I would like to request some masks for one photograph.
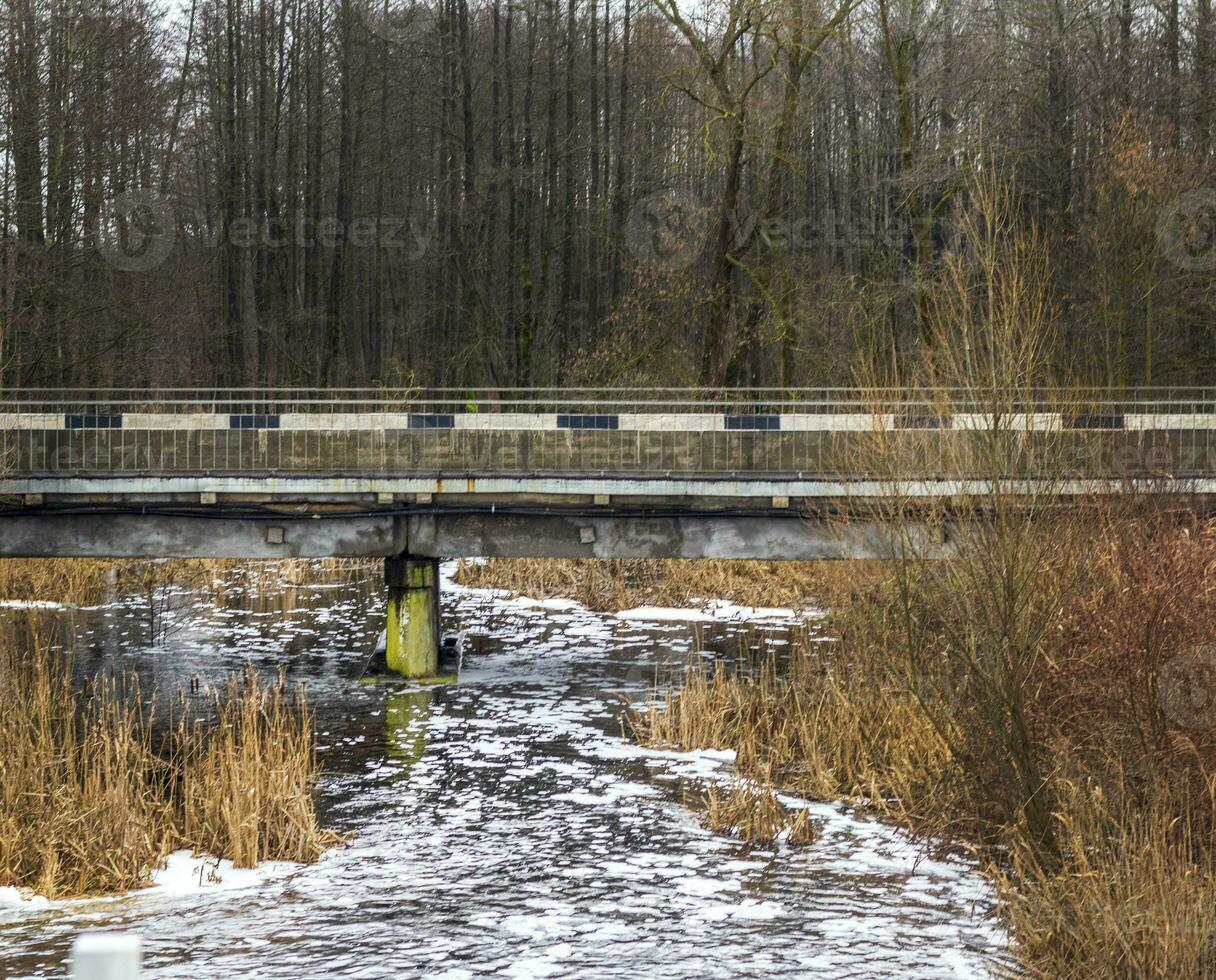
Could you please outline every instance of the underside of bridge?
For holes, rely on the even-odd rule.
[[[625,558],[716,558],[800,560],[876,558],[890,556],[889,542],[871,519],[842,520],[795,510],[605,506],[468,504],[420,509],[400,507],[368,508],[242,505],[210,508],[147,504],[130,507],[109,504],[98,506],[59,505],[23,508],[0,513],[0,554],[7,557],[184,558],[202,557],[264,559],[326,557],[394,557],[406,555],[422,558],[498,557]]]
[[[888,558],[893,551],[888,537],[873,519],[843,519],[831,502],[790,502],[784,495],[750,498],[694,497],[642,499],[599,494],[548,497],[463,494],[423,501],[332,495],[327,499],[241,494],[208,496],[202,504],[198,493],[110,493],[104,496],[82,493],[17,495],[0,500],[0,555],[9,557],[178,558],[206,557],[260,559],[327,557],[384,558],[386,587],[386,665],[391,671],[420,681],[437,675],[440,613],[438,559],[459,557],[820,559]],[[945,550],[941,531],[918,531],[926,548]]]

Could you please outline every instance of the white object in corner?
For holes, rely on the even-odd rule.
[[[141,972],[141,942],[138,935],[114,932],[82,933],[76,937],[73,947],[71,965],[71,980],[137,980]]]

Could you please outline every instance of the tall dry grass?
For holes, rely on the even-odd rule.
[[[264,681],[248,670],[194,704],[181,697],[169,732],[154,729],[151,708],[141,703],[136,676],[123,685],[102,677],[78,691],[73,685],[70,661],[41,631],[55,626],[32,614],[10,616],[0,646],[0,886],[16,885],[53,898],[115,893],[144,884],[165,854],[179,846],[224,857],[245,868],[267,859],[313,861],[337,839],[319,826],[313,800],[319,772],[311,712],[302,690]],[[73,560],[0,560],[0,598],[93,606],[109,595],[136,592],[148,598],[151,626],[164,619],[167,588],[207,584],[239,563],[210,561],[99,561]],[[278,582],[298,577],[302,563],[278,563],[264,570]],[[362,563],[326,562],[324,570],[339,575],[362,575]]]
[[[356,559],[248,561],[221,559],[187,559],[155,560],[133,559],[108,560],[75,558],[41,559],[0,559],[0,599],[27,602],[53,602],[68,605],[97,605],[109,595],[134,593],[148,595],[167,586],[195,587],[208,585],[218,577],[238,569],[254,580],[276,585],[283,581],[302,581],[305,576],[323,573],[353,580],[379,568],[378,563]]]
[[[312,862],[338,839],[319,827],[313,797],[320,772],[313,735],[313,717],[301,685],[289,691],[281,674],[271,685],[248,668],[241,677],[231,676],[223,689],[210,692],[211,716],[204,722],[189,711],[178,722],[174,757],[177,773],[176,798],[182,835],[194,848],[230,858],[237,867],[250,867],[266,859]]]
[[[109,560],[74,558],[54,559],[11,559],[0,559],[0,599],[28,602],[53,602],[68,605],[97,605],[112,593],[141,592],[163,585],[196,585],[208,582],[221,570],[235,566],[237,562],[198,559],[152,560]]]
[[[1136,512],[1107,513],[1090,541],[1077,599],[1059,617],[1058,629],[1048,643],[1028,716],[1035,743],[1051,768],[1052,823],[1059,854],[1051,863],[1024,842],[1015,840],[1009,865],[1000,869],[1013,933],[1029,971],[1042,976],[1207,977],[1216,967],[1216,718],[1175,711],[1166,682],[1171,664],[1216,646],[1216,527],[1194,517]],[[1212,676],[1195,678],[1207,705],[1216,694]]]
[[[78,692],[65,657],[34,636],[25,645],[0,645],[0,886],[18,886],[51,898],[115,893],[145,884],[165,854],[181,846],[229,858],[242,868],[267,858],[312,861],[336,839],[318,826],[313,799],[318,774],[311,714],[301,694],[250,675],[233,679],[209,701],[213,715],[184,709],[170,734],[157,733],[140,699],[136,677],[123,688],[105,678]]]
[[[969,189],[974,208],[966,252],[949,258],[930,306],[935,344],[917,361],[915,381],[929,391],[923,412],[944,417],[966,409],[988,416],[986,428],[968,436],[877,431],[863,454],[888,487],[887,506],[862,511],[886,529],[891,548],[886,582],[848,597],[833,613],[836,647],[795,650],[788,669],[690,674],[684,687],[638,717],[639,737],[662,744],[735,748],[743,772],[823,797],[860,796],[889,815],[976,851],[997,882],[1024,972],[1041,977],[1206,977],[1216,975],[1216,530],[1212,523],[1149,498],[1074,501],[1081,506],[1060,508],[1059,489],[1085,465],[1062,430],[1027,431],[1019,418],[1056,376],[1049,268],[1041,241],[1020,231],[1014,205],[991,172]],[[987,480],[988,491],[962,511],[951,500],[925,501],[908,492],[907,480],[933,465],[939,473]],[[1181,657],[1195,698],[1179,707],[1170,679]],[[1038,484],[1019,484],[1029,460],[1037,467]],[[1067,413],[1082,408],[1059,396],[1051,408]],[[953,554],[941,561],[942,529],[948,529]]]
[[[1167,772],[1152,774],[1137,766],[1117,775],[1141,784],[1106,792],[1116,760],[1108,758],[1106,771],[1095,777],[1085,772],[1057,779],[1055,787],[1057,833],[1063,858],[1051,870],[1023,846],[1015,847],[1008,862],[993,868],[1026,974],[1037,977],[1208,978],[1216,972],[1216,876],[1209,834],[1197,831],[1193,824],[1195,802],[1171,783]],[[1205,800],[1198,805],[1206,812],[1211,805]]]
[[[908,800],[923,803],[939,792],[951,762],[946,744],[905,691],[878,660],[863,662],[824,654],[823,644],[796,638],[783,665],[769,655],[751,671],[732,670],[719,661],[710,672],[700,665],[690,667],[678,686],[669,687],[662,699],[631,711],[626,719],[637,741],[658,748],[734,750],[739,770],[754,781],[773,782],[802,796],[872,802],[878,806],[903,806]]]
[[[700,811],[702,825],[716,832],[729,834],[755,844],[771,845],[784,833],[790,843],[800,845],[812,844],[816,838],[816,829],[806,809],[799,809],[792,812],[781,802],[770,787],[749,783],[736,784],[728,792],[711,785],[703,797],[694,803]]]
[[[52,602],[64,604],[94,605],[100,602],[117,581],[117,563],[90,559],[0,559],[0,598],[24,602]]]
[[[481,563],[460,563],[455,581],[467,586],[501,588],[534,598],[570,598],[596,611],[618,611],[644,605],[684,606],[712,599],[724,599],[744,605],[766,607],[832,602],[866,586],[879,574],[878,563],[836,563],[724,560],[641,559],[517,559],[497,558]]]
[[[121,696],[105,681],[86,698],[74,690],[65,660],[43,646],[22,653],[12,646],[0,648],[0,884],[27,887],[50,898],[123,891],[141,884],[175,839],[170,806],[157,787],[164,767],[152,749],[150,727],[137,702]]]

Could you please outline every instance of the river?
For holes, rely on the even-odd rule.
[[[197,673],[207,683],[246,662],[305,682],[316,711],[324,773],[319,794],[323,823],[351,837],[315,864],[212,874],[197,861],[159,886],[110,900],[0,904],[0,977],[63,977],[71,939],[83,929],[123,929],[142,935],[147,975],[158,978],[659,977],[983,977],[1005,957],[1005,935],[990,914],[995,900],[983,879],[963,861],[929,859],[896,830],[839,805],[811,804],[821,837],[810,847],[755,848],[703,829],[682,801],[708,781],[732,778],[726,754],[643,751],[621,736],[623,696],[644,697],[692,656],[730,655],[746,630],[757,630],[779,645],[791,626],[781,615],[748,619],[739,611],[696,624],[644,613],[628,619],[563,602],[538,603],[445,583],[445,629],[463,632],[465,653],[458,684],[425,689],[399,683],[361,683],[357,677],[383,623],[378,574],[315,567],[306,574],[274,566],[225,570],[209,585],[166,587],[156,595],[116,598],[95,609],[54,612],[77,637],[77,668],[138,670],[145,686],[170,693]]]

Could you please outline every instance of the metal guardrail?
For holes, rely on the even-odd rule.
[[[0,413],[70,413],[142,411],[172,413],[204,412],[242,414],[312,412],[330,413],[405,412],[480,413],[636,412],[669,413],[730,411],[756,413],[983,412],[991,400],[960,389],[956,392],[916,388],[893,388],[874,391],[856,388],[442,388],[108,388],[84,389],[23,388],[0,391]],[[1096,388],[1025,389],[1006,400],[1010,409],[1029,412],[1059,410],[1118,413],[1216,413],[1216,387],[1142,387],[1119,390]]]
[[[456,478],[565,476],[703,478],[759,476],[834,479],[872,479],[898,472],[932,480],[985,476],[983,418],[991,406],[970,394],[908,389],[611,389],[160,389],[23,389],[0,392],[0,478],[299,475]],[[1004,407],[1025,414],[1025,424],[1009,454],[1011,479],[1038,473],[1076,477],[1164,477],[1179,480],[1216,477],[1216,388],[1151,388],[1112,393],[1103,389],[1023,391]],[[874,460],[872,423],[887,429],[883,460]]]

